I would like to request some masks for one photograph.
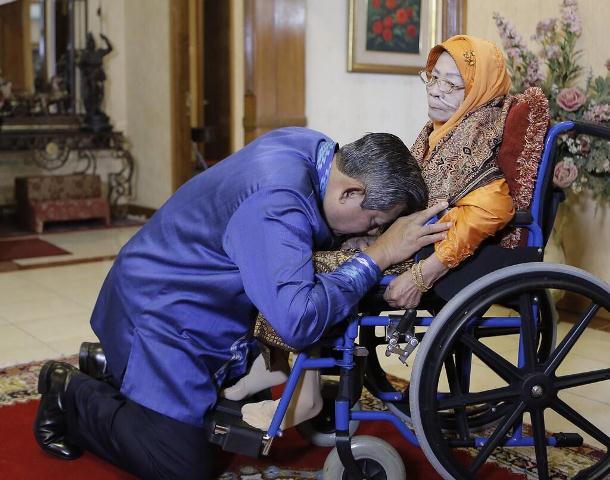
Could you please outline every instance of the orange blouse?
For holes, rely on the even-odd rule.
[[[457,202],[439,221],[444,222],[453,222],[452,227],[448,230],[446,239],[435,244],[435,252],[440,261],[447,267],[454,268],[465,259],[474,253],[483,240],[494,234],[508,224],[513,217],[515,212],[506,179],[498,179],[469,193]]]

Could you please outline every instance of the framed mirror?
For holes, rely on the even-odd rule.
[[[88,13],[87,0],[0,0],[0,117],[6,120],[11,117],[34,117],[43,122],[54,118],[79,115],[83,110],[79,97],[79,81],[75,59],[77,51],[85,47]]]

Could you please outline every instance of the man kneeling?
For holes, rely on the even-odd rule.
[[[290,345],[300,350],[316,342],[327,329],[342,321],[366,292],[380,280],[382,269],[412,256],[420,248],[443,238],[446,225],[424,226],[426,219],[447,207],[443,204],[394,221],[397,217],[425,207],[427,200],[426,188],[417,165],[399,137],[382,133],[370,134],[341,148],[325,134],[302,128],[286,128],[265,135],[183,185],[121,250],[103,285],[90,322],[102,345],[108,365],[87,369],[94,378],[63,362],[47,362],[40,373],[39,390],[43,395],[34,426],[35,439],[46,452],[65,459],[77,459],[83,448],[143,478],[209,478],[213,472],[213,457],[203,429],[205,413],[215,405],[220,389],[246,373],[255,340],[250,333],[258,310],[262,313],[278,334]],[[339,235],[369,233],[389,223],[393,223],[377,241],[330,273],[315,275],[311,260],[313,249],[330,249]],[[83,364],[96,365],[95,352]]]

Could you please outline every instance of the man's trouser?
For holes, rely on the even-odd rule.
[[[213,467],[212,447],[208,442],[202,428],[183,423],[151,410],[124,397],[119,390],[108,383],[96,380],[82,373],[73,377],[69,383],[64,402],[68,417],[68,428],[69,436],[75,443],[121,468],[145,479],[207,479],[212,477]]]

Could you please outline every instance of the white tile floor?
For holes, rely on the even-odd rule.
[[[89,318],[102,283],[113,261],[99,261],[65,266],[38,268],[0,273],[0,367],[77,353],[81,341],[96,341],[95,337],[89,325]],[[64,255],[17,260],[18,265],[29,266],[68,260],[78,260],[116,255],[124,244],[140,227],[123,228],[43,235],[41,238],[71,253]]]
[[[111,260],[57,267],[50,267],[0,273],[0,367],[76,353],[81,341],[96,341],[89,325],[89,318],[101,285],[111,265]],[[137,231],[137,227],[48,235],[44,239],[71,252],[65,259],[96,257],[116,254],[122,245]],[[580,372],[610,367],[610,333],[596,330],[587,330],[564,364],[559,374]],[[604,432],[610,432],[610,381],[573,389],[561,395],[573,408],[582,413]],[[475,359],[473,388],[485,388],[502,381]],[[516,359],[517,342],[509,337],[498,337],[485,342],[508,359]],[[406,367],[393,358],[387,359],[381,351],[380,357],[387,372],[409,379],[411,366]],[[549,414],[547,428],[551,431],[575,431],[571,425],[557,415]],[[61,255],[46,259],[40,258],[18,261],[23,265],[61,260]],[[566,323],[559,323],[558,333],[560,339],[571,326]],[[591,444],[597,444],[590,437],[583,435]]]

